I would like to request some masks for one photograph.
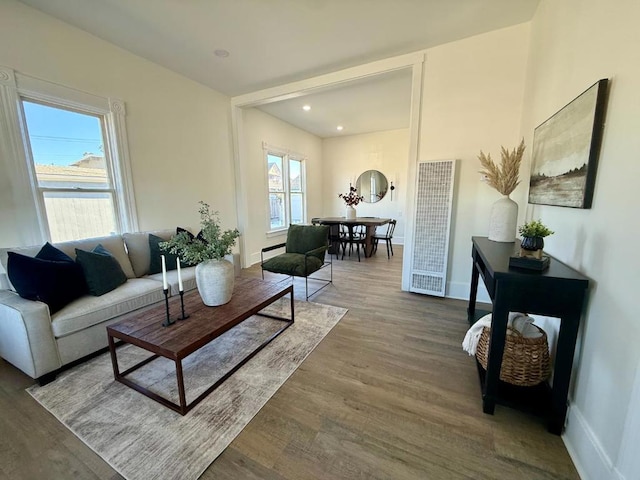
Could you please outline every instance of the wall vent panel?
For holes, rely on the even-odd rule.
[[[424,162],[419,162],[417,174],[415,222],[413,253],[411,265],[411,278],[410,291],[444,297],[446,288],[448,255],[454,181],[455,175],[455,159],[446,161]]]

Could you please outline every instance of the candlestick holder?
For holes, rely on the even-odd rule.
[[[181,316],[177,318],[179,319],[177,320],[184,320],[188,318],[190,316],[185,314],[184,305],[184,298],[183,300],[184,295],[184,291],[182,290],[179,291],[179,292],[181,304]]]
[[[168,288],[163,290],[165,298],[166,315],[166,319],[163,321],[162,326],[167,327],[168,327],[175,323],[175,320],[171,320],[170,315],[168,297]]]

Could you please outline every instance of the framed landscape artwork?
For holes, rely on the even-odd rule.
[[[608,79],[601,79],[551,117],[535,129],[532,152],[532,169],[530,181],[529,203],[579,208],[591,208],[598,158],[602,136]]]

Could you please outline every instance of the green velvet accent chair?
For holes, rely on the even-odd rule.
[[[297,277],[305,277],[305,291],[306,299],[315,294],[332,282],[332,265],[331,256],[326,257],[325,254],[329,247],[329,235],[330,227],[326,225],[289,225],[286,242],[261,249],[261,266],[263,280],[265,271]],[[309,294],[309,279],[315,280],[322,283],[321,287]],[[311,275],[326,267],[329,267],[329,279]],[[267,259],[264,258],[265,253],[275,250],[285,248],[285,252]]]

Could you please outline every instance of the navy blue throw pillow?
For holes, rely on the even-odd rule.
[[[7,274],[17,293],[24,298],[44,302],[49,306],[50,314],[54,314],[72,301],[87,293],[87,287],[82,271],[71,258],[59,250],[47,243],[35,257],[26,256],[15,252],[8,252]]]
[[[105,248],[100,243],[90,252],[78,249],[76,249],[76,260],[83,270],[90,295],[100,296],[113,290],[127,281],[127,278],[116,258]]]
[[[177,260],[178,256],[160,248],[159,243],[167,241],[157,236],[149,233],[150,263],[149,274],[156,274],[161,272],[161,256],[164,255],[165,257],[166,271],[177,269]]]

